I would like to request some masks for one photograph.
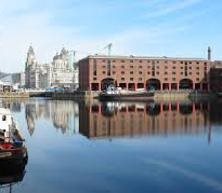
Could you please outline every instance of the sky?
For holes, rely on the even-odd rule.
[[[214,60],[222,60],[222,0],[112,0],[10,0],[0,0],[0,71],[7,72],[19,72],[24,71],[25,63],[28,47],[32,45],[39,63],[47,63],[51,62],[54,55],[64,47],[70,50],[76,50],[76,60],[83,58],[90,54],[108,54],[108,50],[103,48],[109,43],[113,43],[112,54],[121,55],[156,56],[183,57],[190,57],[207,58],[207,46],[212,46],[212,56]]]

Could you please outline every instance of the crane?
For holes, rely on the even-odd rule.
[[[113,44],[111,43],[108,44],[108,45],[104,47],[104,49],[108,49],[108,56],[112,55],[111,54]]]

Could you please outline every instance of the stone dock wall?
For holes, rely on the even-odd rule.
[[[30,98],[29,93],[23,92],[4,92],[0,93],[0,98],[29,98],[29,96]]]
[[[155,92],[154,98],[152,98],[156,101],[167,100],[180,100],[199,99],[205,99],[212,98],[216,97],[216,95],[211,93],[204,93],[188,91],[174,91],[169,92],[165,91],[167,92]],[[53,93],[50,98],[55,99],[60,99],[60,100],[64,99],[68,99],[70,100],[74,99],[79,99],[90,100],[95,98],[98,97],[99,93],[100,92],[86,91],[84,92],[66,93]]]

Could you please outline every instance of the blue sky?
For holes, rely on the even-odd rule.
[[[0,70],[10,72],[23,71],[27,50],[30,43],[34,47],[39,63],[51,62],[53,55],[63,47],[77,51],[77,58],[82,58],[89,54],[99,53],[103,54],[108,53],[103,49],[107,43],[113,42],[112,53],[120,55],[172,56],[179,57],[206,57],[206,51],[209,44],[213,50],[213,59],[217,60],[222,59],[222,0],[216,0],[212,1],[206,0],[102,0],[46,0],[42,1],[38,0],[0,0],[0,62],[1,60]]]

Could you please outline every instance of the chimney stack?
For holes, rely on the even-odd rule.
[[[211,61],[211,47],[209,45],[208,50],[208,60]]]

